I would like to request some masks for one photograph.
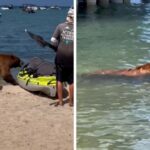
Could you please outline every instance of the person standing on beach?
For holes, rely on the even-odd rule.
[[[67,15],[66,22],[59,24],[56,28],[50,41],[53,46],[57,47],[55,61],[56,69],[57,87],[58,98],[59,100],[56,104],[55,106],[62,105],[63,105],[63,82],[67,82],[69,85],[69,105],[72,106],[73,106],[73,95],[74,91],[73,74],[73,53],[74,35],[73,28],[74,16],[74,12],[73,8],[70,8]]]

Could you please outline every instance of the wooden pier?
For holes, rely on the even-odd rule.
[[[131,2],[131,0],[78,0],[78,6],[81,7],[79,6],[84,7],[85,7],[93,5],[96,5],[106,8],[108,7],[110,3],[116,3],[120,4],[118,3],[122,4],[120,3],[127,4]],[[143,2],[146,0],[142,0]]]

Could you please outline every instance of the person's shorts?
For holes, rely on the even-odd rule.
[[[67,82],[68,84],[72,84],[73,82],[73,68],[68,68],[57,66],[56,69],[56,75],[57,81],[63,82]]]

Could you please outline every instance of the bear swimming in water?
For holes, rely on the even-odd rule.
[[[134,68],[129,69],[117,70],[99,70],[92,73],[87,74],[90,75],[115,75],[122,76],[133,77],[142,76],[150,74],[150,63],[145,64],[140,66],[138,66]]]

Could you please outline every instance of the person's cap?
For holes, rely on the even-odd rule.
[[[74,17],[74,9],[72,8],[70,8],[68,12],[68,17]]]

